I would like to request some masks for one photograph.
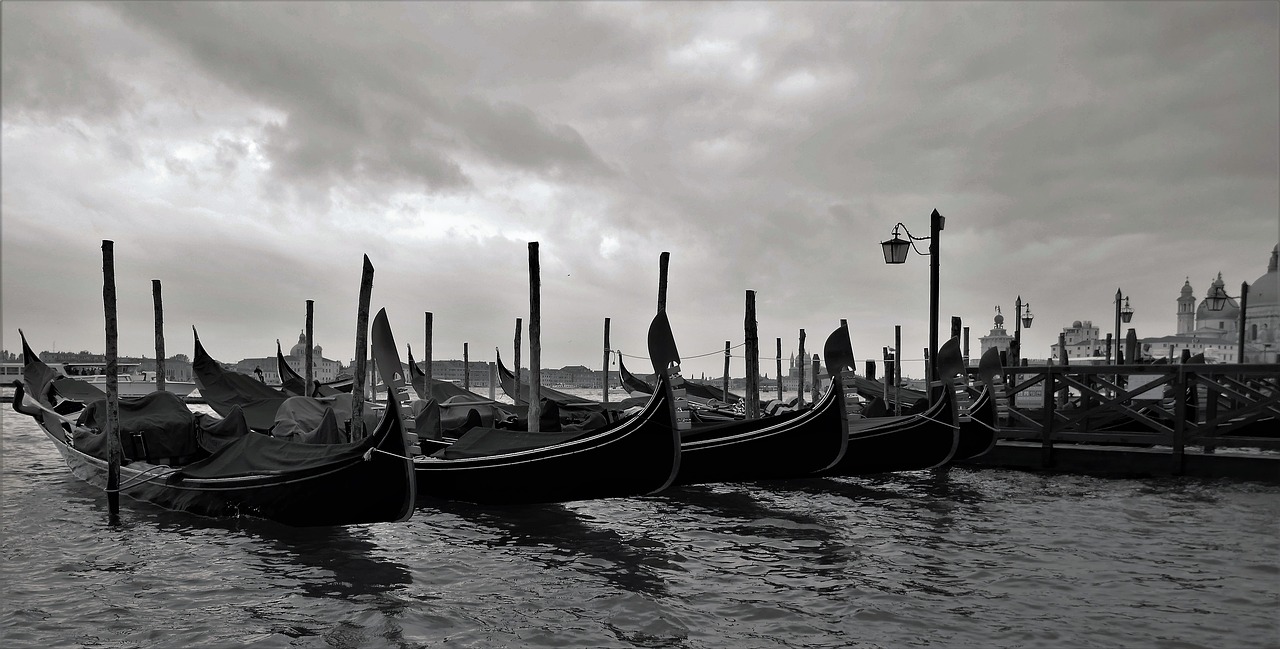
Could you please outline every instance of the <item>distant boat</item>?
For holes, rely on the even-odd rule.
[[[77,380],[88,386],[80,386],[87,394],[78,395],[81,400],[94,396],[105,399],[106,385],[105,362],[56,362],[47,364],[59,377]],[[119,396],[127,398],[145,396],[156,391],[156,381],[155,372],[141,370],[141,363],[119,363],[117,378]],[[181,381],[165,380],[165,391],[184,399],[197,387],[193,381]],[[4,383],[8,384],[21,377],[23,362],[4,362],[0,368],[0,374],[4,375]]]
[[[157,390],[156,372],[141,370],[141,363],[118,363],[117,383],[120,397],[136,397],[145,396]],[[83,381],[103,391],[105,396],[107,377],[105,373],[105,363],[64,362],[48,364],[63,376]],[[197,387],[193,381],[174,381],[166,379],[164,383],[164,390],[174,394],[180,398],[185,398]]]

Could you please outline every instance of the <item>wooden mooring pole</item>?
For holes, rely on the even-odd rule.
[[[530,385],[528,411],[528,432],[540,432],[540,418],[541,414],[540,401],[540,269],[538,252],[539,242],[529,242],[528,248],[530,294],[529,334],[530,340]]]
[[[155,318],[155,338],[156,364],[155,377],[156,391],[164,391],[166,378],[165,349],[163,329],[163,305],[161,289],[161,281],[153,278],[152,283],[153,303]]]
[[[120,438],[120,427],[118,373],[118,329],[113,240],[102,240],[103,266],[103,297],[105,321],[106,357],[105,378],[106,382],[108,469],[107,487],[109,518],[113,524],[118,522],[119,506],[120,467],[123,459]]]
[[[731,345],[730,341],[725,341],[724,348],[724,368],[722,378],[722,387],[723,391],[726,396],[729,394],[729,385],[730,381],[729,376],[730,371]]]
[[[606,317],[604,321],[602,373],[602,402],[609,403],[609,388],[610,384],[609,377],[609,365],[611,352],[610,347],[610,318]]]
[[[783,402],[783,386],[782,363],[781,355],[782,351],[782,338],[778,337],[776,340],[776,375],[778,400]]]
[[[799,329],[799,347],[798,351],[799,365],[798,369],[799,373],[797,387],[797,406],[803,406],[805,402],[805,377],[806,373],[805,360],[807,356],[805,348],[806,333],[804,329]],[[818,380],[816,376],[813,377],[814,383]]]
[[[464,390],[470,391],[470,373],[469,350],[469,342],[464,342],[463,346],[464,368],[463,376]]]
[[[369,310],[373,281],[374,269],[367,255],[364,255],[357,314],[355,353],[353,372],[351,440],[362,440],[365,436],[363,418],[365,391]]]
[[[425,334],[425,343],[423,364],[424,380],[424,388],[427,393],[426,395],[419,395],[424,399],[430,398],[433,382],[433,362],[432,355],[433,333],[433,312],[424,312],[425,320],[424,330]]]
[[[751,419],[759,418],[759,351],[756,315],[755,290],[747,290],[744,323],[746,355],[746,418]]]
[[[305,304],[304,353],[304,366],[305,394],[310,395],[314,392],[313,382],[315,373],[314,366],[314,300],[308,299]]]

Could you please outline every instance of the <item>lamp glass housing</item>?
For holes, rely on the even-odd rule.
[[[901,264],[905,262],[911,245],[909,241],[901,238],[896,233],[893,238],[882,242],[882,248],[886,264]]]

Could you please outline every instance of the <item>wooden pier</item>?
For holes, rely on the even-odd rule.
[[[1029,366],[1005,368],[997,447],[969,463],[973,465],[1118,476],[1191,476],[1280,482],[1280,364],[1146,364],[1093,366]]]

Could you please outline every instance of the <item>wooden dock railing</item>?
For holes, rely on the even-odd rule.
[[[1213,453],[1217,449],[1250,448],[1280,450],[1280,364],[1166,364],[1162,365],[1052,366],[1005,367],[1000,424],[1000,439],[1041,442],[1042,466],[1052,466],[1055,444],[1091,444],[1169,449],[1175,474],[1180,472],[1184,455],[1190,446],[1200,453]]]

